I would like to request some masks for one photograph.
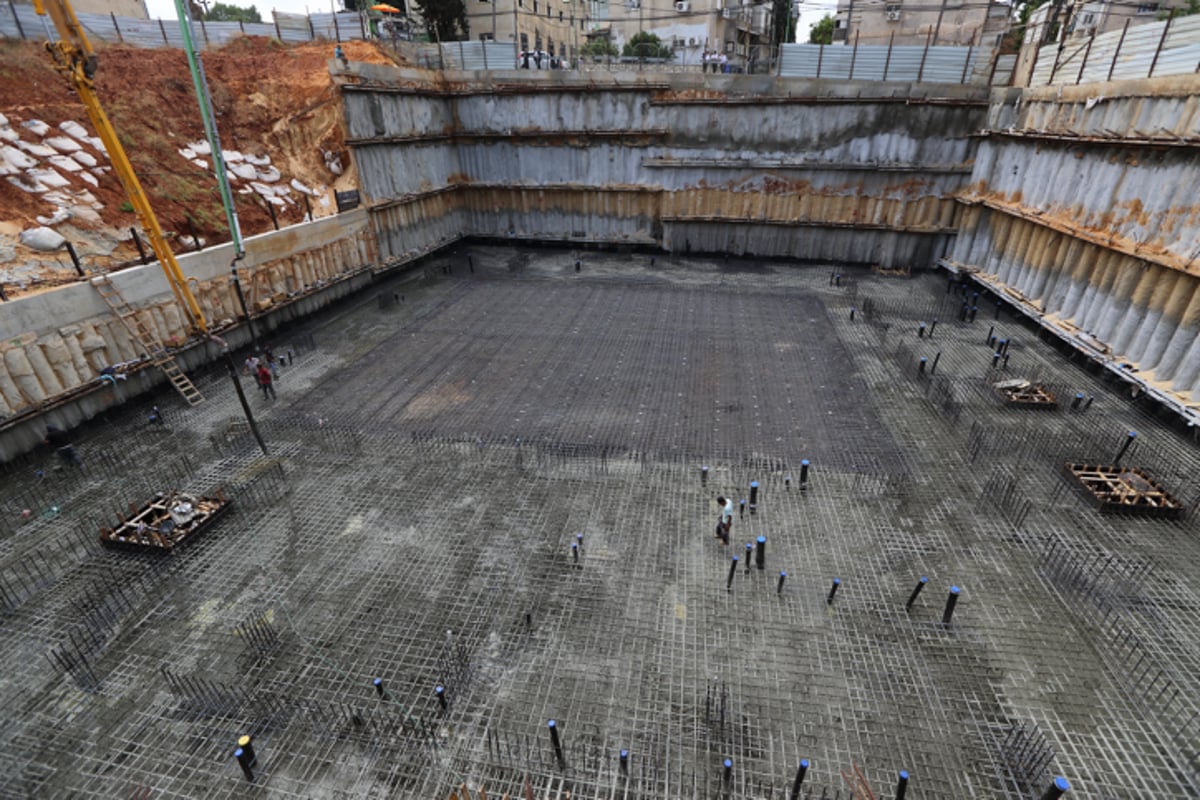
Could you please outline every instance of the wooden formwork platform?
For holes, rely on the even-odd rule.
[[[214,497],[198,496],[177,492],[160,492],[138,509],[131,505],[129,517],[119,516],[120,524],[114,528],[103,527],[100,532],[100,543],[109,548],[143,551],[169,551],[195,536],[226,512],[230,503],[219,489]]]
[[[1171,495],[1145,472],[1137,467],[1108,466],[1067,463],[1064,467],[1064,473],[1102,513],[1121,513],[1170,518],[1177,518],[1183,514],[1184,508],[1181,502]]]
[[[1034,383],[1027,381],[1021,380],[993,384],[993,388],[1007,407],[1012,407],[1051,410],[1058,408],[1058,403],[1056,395],[1041,383]]]

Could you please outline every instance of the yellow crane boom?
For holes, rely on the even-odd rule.
[[[93,77],[97,67],[97,58],[70,4],[65,0],[33,0],[36,13],[51,17],[61,40],[45,44],[58,70],[64,73],[81,100],[107,152],[113,167],[144,230],[178,303],[194,332],[207,333],[207,322],[171,249],[122,145],[96,94]]]

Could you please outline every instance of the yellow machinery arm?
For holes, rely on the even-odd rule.
[[[65,0],[33,0],[36,13],[51,17],[60,37],[60,41],[47,43],[46,47],[53,57],[58,70],[64,73],[84,104],[90,119],[106,149],[113,167],[164,271],[179,306],[186,315],[193,330],[202,334],[207,332],[207,325],[203,314],[172,251],[167,243],[160,226],[122,145],[97,96],[93,79],[97,58],[70,4]]]

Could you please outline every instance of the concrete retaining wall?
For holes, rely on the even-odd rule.
[[[5,302],[0,319],[0,461],[37,445],[44,433],[43,411],[63,428],[73,427],[123,399],[160,383],[163,377],[156,368],[139,369],[115,391],[97,377],[107,365],[138,359],[142,355],[126,330],[90,284],[82,283]],[[367,212],[360,210],[250,238],[245,242],[246,257],[238,263],[243,289],[262,325],[269,327],[309,312],[356,287],[354,276],[365,275],[368,281],[376,250],[367,228]],[[110,278],[149,329],[163,341],[180,348],[178,359],[186,369],[215,357],[216,349],[191,338],[160,267],[154,263],[113,274]],[[177,258],[212,329],[237,346],[246,337],[234,320],[241,316],[229,269],[234,255],[231,243]]]
[[[1022,302],[1032,312],[1078,339],[1084,349],[1113,363],[1150,386],[1193,404],[1200,399],[1200,209],[1194,189],[1200,182],[1200,113],[1197,109],[1200,78],[1189,77],[1047,89],[998,91],[988,117],[995,128],[980,146],[970,186],[960,196],[968,207],[952,257]]]
[[[975,141],[971,137],[986,119],[986,94],[972,87],[780,79],[770,76],[612,75],[602,81],[562,73],[507,83],[504,74],[442,73],[353,65],[367,82],[344,88],[347,127],[384,261],[428,248],[457,235],[659,246],[672,251],[717,251],[922,268],[947,252],[961,210],[953,196],[970,175]]]

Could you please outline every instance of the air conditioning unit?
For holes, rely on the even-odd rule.
[[[896,22],[900,21],[901,17],[901,11],[897,10],[886,11],[886,17],[888,21],[892,22]]]
[[[676,11],[682,13],[686,13],[690,11],[690,4],[689,0],[677,0],[674,4]]]
[[[688,40],[688,47],[694,47],[698,45],[698,41],[696,37],[690,37]]]

